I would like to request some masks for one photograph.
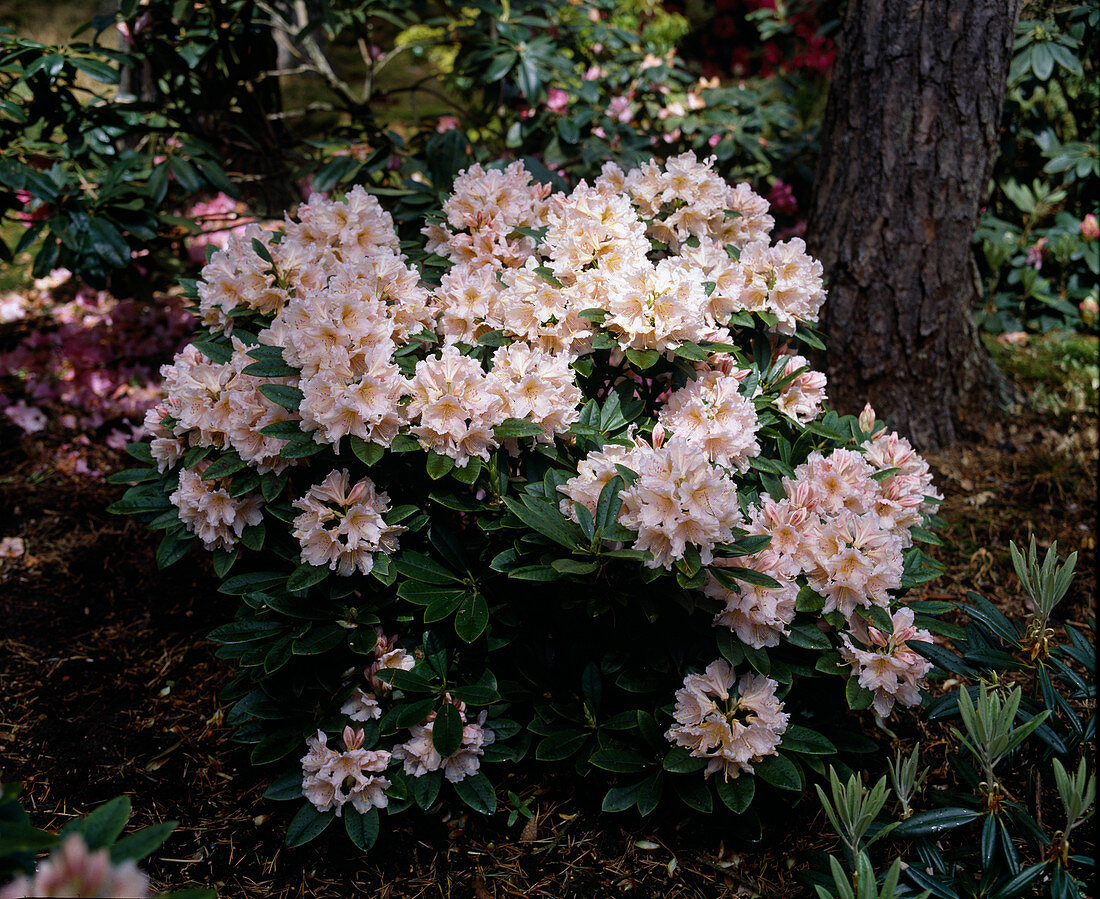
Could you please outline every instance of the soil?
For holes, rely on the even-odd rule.
[[[366,858],[334,831],[300,850],[286,849],[282,836],[295,806],[263,799],[267,782],[223,726],[218,691],[233,675],[231,663],[218,660],[204,634],[234,615],[233,600],[216,592],[217,581],[206,559],[194,555],[163,573],[153,564],[157,538],[139,525],[104,511],[122,490],[90,478],[63,474],[50,465],[54,447],[0,424],[0,536],[23,536],[26,555],[0,562],[0,777],[26,784],[24,799],[35,825],[52,830],[121,792],[132,796],[134,827],[172,819],[180,825],[162,849],[144,863],[158,887],[214,886],[222,896],[545,897],[660,896],[664,897],[801,896],[811,891],[795,879],[817,850],[836,851],[838,845],[815,798],[768,810],[761,843],[748,844],[718,819],[672,811],[649,818],[599,813],[600,793],[571,775],[521,769],[499,780],[500,797],[512,790],[536,815],[506,823],[508,805],[489,821],[444,804],[434,815],[395,817]],[[945,546],[933,549],[948,573],[922,590],[926,597],[957,599],[976,589],[1019,621],[1028,604],[1012,573],[1007,543],[1025,544],[1033,533],[1042,547],[1057,539],[1061,555],[1078,550],[1077,577],[1057,615],[1083,628],[1095,617],[1097,423],[1094,409],[1055,416],[1026,408],[989,428],[984,440],[929,457],[944,495]],[[943,728],[929,729],[910,713],[896,726],[904,742],[920,735],[928,765],[939,768],[953,750]]]

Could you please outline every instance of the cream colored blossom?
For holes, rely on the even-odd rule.
[[[402,525],[387,525],[382,515],[389,510],[389,498],[386,493],[377,491],[374,482],[366,477],[351,486],[349,471],[331,471],[322,484],[313,486],[307,494],[292,504],[303,513],[295,517],[293,534],[301,546],[301,556],[304,563],[320,567],[326,566],[346,577],[357,571],[365,575],[373,569],[375,555],[380,552],[390,555],[397,549],[399,534],[406,530]]]
[[[820,413],[827,397],[825,390],[827,381],[825,374],[811,370],[800,372],[780,393],[776,401],[777,408],[786,415],[802,425],[816,419]],[[809,368],[809,360],[799,355],[792,355],[787,358],[783,372],[784,377],[790,375],[802,368]]]
[[[565,433],[579,418],[579,406],[583,399],[582,393],[575,383],[568,357],[540,351],[521,342],[510,346],[498,348],[494,354],[487,382],[487,389],[499,397],[502,417],[529,420],[545,429],[539,439],[548,443],[556,435]]]
[[[327,735],[319,729],[315,738],[309,738],[307,755],[302,758],[303,774],[302,794],[320,812],[335,811],[336,816],[341,816],[344,805],[350,802],[357,812],[364,813],[373,807],[384,808],[389,804],[385,791],[391,784],[390,780],[382,776],[390,762],[390,753],[384,750],[366,750],[362,748],[364,732],[346,726],[343,736],[346,751],[338,752],[327,746]]]
[[[886,635],[876,627],[864,624],[858,617],[853,619],[854,634],[843,634],[840,652],[845,662],[851,666],[860,686],[874,693],[873,708],[880,717],[890,716],[896,702],[909,707],[920,704],[920,688],[933,664],[909,647],[908,640],[935,642],[930,632],[915,627],[913,609],[904,606],[891,614],[892,632]],[[866,649],[854,642],[852,636],[870,648]]]
[[[490,450],[498,445],[492,429],[505,418],[500,398],[489,390],[486,375],[475,359],[460,355],[455,346],[445,346],[440,354],[418,362],[410,387],[412,396],[406,410],[412,425],[411,430],[424,448],[454,458],[458,467],[465,467],[471,457],[476,456],[488,461]]]
[[[721,466],[744,472],[748,467],[748,460],[760,454],[760,446],[756,439],[758,423],[754,405],[739,394],[739,379],[735,376],[718,370],[703,373],[672,394],[658,415],[658,422],[671,434],[683,438],[688,444],[702,449],[708,460]]]
[[[465,713],[465,704],[456,702],[463,725],[462,740],[459,748],[452,756],[442,757],[432,742],[436,713],[432,712],[425,723],[410,728],[411,739],[394,747],[393,758],[404,760],[404,771],[408,776],[421,777],[433,771],[441,770],[448,781],[456,783],[478,772],[484,748],[495,741],[495,734],[492,729],[486,726],[487,712],[482,710],[476,722],[469,722]]]
[[[222,549],[229,550],[236,544],[246,527],[258,524],[262,521],[262,499],[254,493],[232,498],[227,490],[216,482],[203,480],[201,476],[207,465],[201,464],[192,469],[182,469],[179,476],[178,487],[169,497],[171,503],[177,507],[179,517],[187,529],[198,536],[208,550]]]
[[[672,744],[689,749],[692,756],[707,759],[706,776],[719,772],[726,778],[737,778],[742,772],[753,773],[753,763],[768,755],[775,755],[789,719],[775,693],[778,684],[774,680],[751,673],[739,679],[724,659],[710,663],[703,675],[688,675],[684,681],[684,687],[676,692],[675,723],[665,735]]]

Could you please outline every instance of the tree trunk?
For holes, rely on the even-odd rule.
[[[979,341],[971,313],[980,296],[971,243],[992,170],[1012,42],[1022,0],[849,0],[822,132],[822,147],[808,229],[810,251],[824,263],[829,297],[821,321],[828,336],[829,394],[839,412],[857,412],[866,401],[923,450],[944,446],[983,425],[1008,396],[1006,384]]]

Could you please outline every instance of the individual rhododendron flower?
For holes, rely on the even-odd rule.
[[[390,762],[390,752],[383,750],[368,750],[363,748],[364,732],[347,726],[342,734],[345,751],[339,752],[327,746],[327,736],[322,730],[307,741],[309,752],[301,760],[303,772],[302,794],[321,812],[332,810],[341,817],[344,805],[350,803],[355,810],[362,813],[374,807],[387,808],[389,799],[384,790],[391,786],[390,780],[382,776]]]
[[[387,525],[383,516],[389,509],[389,498],[385,492],[378,492],[373,481],[366,477],[351,486],[349,471],[332,471],[322,483],[311,488],[308,494],[292,503],[302,513],[293,520],[294,536],[300,543],[303,563],[321,567],[326,566],[345,576],[358,571],[364,574],[371,573],[376,553],[392,554],[398,547],[398,535],[406,529],[399,525]]]
[[[108,849],[90,850],[81,834],[71,834],[39,865],[32,879],[22,875],[0,889],[0,899],[22,899],[26,897],[147,897],[152,895],[148,877],[131,861],[112,863]]]
[[[202,478],[203,467],[193,469],[181,469],[177,489],[168,498],[177,508],[180,519],[188,530],[197,535],[207,549],[232,549],[247,527],[259,524],[262,520],[262,502],[258,496],[249,494],[239,497],[232,497],[225,487],[217,485],[217,481],[207,481]]]
[[[742,772],[753,773],[753,762],[765,756],[776,754],[789,719],[775,693],[778,684],[769,678],[751,673],[739,678],[724,659],[709,663],[703,675],[693,674],[684,678],[684,687],[676,692],[675,723],[665,735],[673,744],[689,749],[692,756],[707,759],[706,776],[717,773],[728,778],[737,778]]]
[[[802,371],[782,390],[775,404],[779,410],[801,424],[805,424],[816,419],[821,412],[826,396],[826,376],[809,368],[809,361],[800,355],[791,355],[787,360],[783,370],[783,377],[792,375],[804,368],[809,370]]]
[[[433,744],[433,732],[436,713],[432,712],[424,723],[410,728],[411,739],[393,748],[393,758],[403,760],[405,773],[410,776],[421,777],[433,771],[440,770],[448,781],[456,783],[469,776],[477,773],[485,747],[495,742],[495,733],[486,725],[487,711],[482,711],[475,722],[468,721],[464,703],[456,701],[463,727],[460,749],[448,757],[442,757]]]
[[[888,635],[875,627],[853,619],[854,635],[842,634],[841,656],[852,669],[861,687],[874,693],[873,708],[880,717],[890,716],[896,702],[906,707],[920,704],[920,689],[933,664],[909,647],[908,640],[935,642],[930,632],[915,626],[913,609],[904,606],[891,615],[892,631]],[[860,642],[853,642],[852,635]]]

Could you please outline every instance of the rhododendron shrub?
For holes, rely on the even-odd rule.
[[[443,790],[483,813],[496,809],[491,771],[523,759],[571,763],[580,775],[608,785],[604,809],[652,811],[663,796],[679,796],[690,808],[747,814],[758,783],[797,795],[825,757],[863,748],[852,734],[849,707],[887,716],[919,702],[936,607],[904,605],[905,591],[935,572],[913,540],[935,540],[925,529],[938,498],[925,462],[867,409],[859,419],[825,411],[827,384],[800,353],[822,346],[813,326],[825,297],[821,268],[798,239],[773,243],[768,203],[690,154],[625,172],[609,163],[595,182],[554,194],[518,164],[464,172],[413,258],[375,198],[356,188],[342,202],[315,197],[278,231],[248,230],[214,254],[190,293],[206,330],[164,370],[165,395],[145,420],[152,439],[129,449],[145,465],[119,477],[136,483],[115,507],[165,532],[158,559],[168,565],[201,543],[239,609],[211,635],[242,670],[225,694],[236,703],[227,718],[257,764],[273,766],[271,798],[299,800],[288,841],[305,843],[338,817],[361,848],[373,844],[381,816],[432,806]]]

